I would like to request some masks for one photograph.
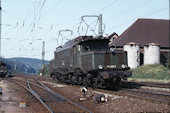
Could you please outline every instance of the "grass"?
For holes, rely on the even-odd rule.
[[[166,67],[162,66],[164,65],[159,65],[155,64],[157,65],[144,65],[139,67],[135,69],[131,69],[130,71],[132,72],[132,77],[129,79],[133,79],[134,81],[134,79],[149,80],[158,80],[159,82],[159,80],[163,81],[161,80],[166,81],[170,81],[170,70]]]

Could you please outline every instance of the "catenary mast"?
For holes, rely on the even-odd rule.
[[[1,4],[1,0],[0,1],[0,59],[1,57],[1,38],[2,34],[1,36],[1,31],[2,23],[1,25],[2,19],[2,11]]]

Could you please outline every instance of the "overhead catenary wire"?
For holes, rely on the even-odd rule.
[[[59,0],[54,6],[49,9],[47,9],[49,10],[45,12],[42,16],[42,18],[46,16],[47,14],[51,14],[49,13],[51,12],[58,6],[63,2],[63,0]]]
[[[27,29],[30,29],[32,25],[33,26],[34,26],[38,24],[36,22],[30,21],[25,19],[25,20],[14,15],[10,13],[3,10],[5,13],[16,19],[17,22],[15,23],[18,24],[16,23],[20,24],[21,26],[21,23],[23,27],[21,28],[27,27]],[[49,27],[50,25],[49,32],[51,28],[52,25],[54,30],[56,26],[57,27],[62,25],[58,23],[56,24],[57,23],[53,24],[54,23],[48,24],[42,23],[37,25],[41,26],[43,26],[43,28],[41,27],[41,29],[46,28],[44,27]],[[2,25],[11,26],[15,26],[17,25],[8,24],[3,24]],[[77,26],[79,24],[75,24],[70,28],[73,28]],[[65,24],[66,25],[69,23],[63,23],[63,26]],[[29,23],[29,27],[28,25]]]
[[[140,16],[142,17],[146,17],[157,14],[163,11],[168,10],[168,7],[166,6],[164,7],[163,7],[159,9],[152,11],[143,15]],[[130,19],[120,24],[119,24],[112,26],[109,28],[107,29],[109,30],[113,28],[117,28],[130,23],[135,21],[135,20],[139,18],[133,18],[131,19]]]
[[[117,2],[119,1],[117,0],[115,0],[113,1],[102,8],[98,10],[93,14],[96,14],[101,13],[101,11],[105,10]]]
[[[153,15],[161,12],[168,9],[168,7],[163,7],[163,8],[156,10],[155,10],[144,15],[143,16]],[[117,41],[112,44],[113,45],[117,44],[118,42],[126,38],[129,38],[127,34],[126,33],[125,38],[121,39],[123,38],[119,38]]]
[[[72,16],[76,14],[74,13],[80,12],[82,8],[86,7],[89,3],[89,0],[85,0],[85,3],[83,0],[83,4],[82,4],[79,6],[68,15],[61,21],[66,21],[70,19],[70,17],[74,17]]]
[[[129,6],[128,8],[121,9],[116,12],[116,10],[114,11],[114,15],[109,16],[108,18],[112,18],[117,17],[124,16],[124,14],[129,14],[129,12],[133,11],[137,8],[141,7],[142,4],[142,6],[146,4],[145,1],[147,0],[142,0],[144,1],[139,1],[139,2]],[[150,1],[152,0],[148,0]],[[148,2],[147,1],[147,3],[148,3]]]
[[[132,12],[135,11],[136,9],[139,9],[140,7],[146,6],[148,3],[151,2],[152,0],[146,1],[146,0],[143,0],[142,2],[139,3],[132,6],[132,7],[129,7],[129,10],[126,9],[124,9],[124,12],[121,13],[118,13],[118,15],[116,15],[117,18],[124,17],[125,15],[129,15]],[[146,2],[145,1],[146,1]]]
[[[35,21],[33,19],[33,11],[34,5],[31,6],[30,8],[32,13],[29,13],[27,17],[28,18],[21,18],[22,14],[18,17],[14,15],[10,15],[10,18],[13,17],[13,22],[7,22],[1,25],[6,29],[8,29],[9,33],[9,40],[15,39],[15,37],[26,39],[30,39],[29,42],[34,36],[33,42],[39,37],[43,39],[49,41],[54,39],[49,37],[55,37],[54,40],[56,37],[56,35],[54,33],[58,31],[61,27],[62,30],[64,25],[63,25],[55,23],[56,22],[50,23],[49,21],[46,23],[42,23],[45,21],[41,21],[41,24],[38,20],[40,11],[39,10],[42,5],[44,0],[40,0],[42,1],[38,3],[37,1],[36,6],[35,16],[36,15],[37,15]],[[146,0],[142,0],[144,1],[139,1],[133,3],[135,5],[129,5],[129,4],[126,6],[130,6],[129,9],[122,11],[122,13],[124,13],[129,11],[132,15],[134,9],[139,9],[136,7],[138,6],[142,8],[143,8],[143,4],[146,4],[150,1]],[[133,19],[129,19],[129,20],[122,23],[121,22],[125,20],[121,18],[122,21],[119,22],[115,24],[113,23],[114,24],[108,23],[110,24],[106,31],[107,33],[107,30],[113,31],[114,29],[112,28],[118,28],[123,26],[127,24],[129,24],[137,18]],[[101,8],[96,11],[102,12],[106,12],[107,15],[108,8],[109,9],[115,9],[111,6],[114,6],[118,4],[120,0],[114,4],[114,3],[108,7],[104,8],[104,7]],[[88,28],[88,29],[92,35],[93,31],[94,33],[93,29],[96,29],[97,23],[93,23],[92,25],[93,26]],[[72,26],[71,27],[67,27],[75,30],[79,23],[78,24],[73,22],[74,23],[68,23]],[[48,11],[48,8],[47,10],[43,9],[42,14],[40,18],[40,20],[47,15],[45,11]],[[85,23],[82,23],[82,26],[79,27],[80,30],[85,31],[86,27],[85,28]],[[153,13],[157,14],[155,10],[155,13],[153,10],[149,15],[148,11],[144,13],[146,14],[147,12],[148,16],[149,16]],[[160,13],[168,9],[162,9],[162,11],[161,10],[157,10],[159,14]],[[119,13],[120,10],[116,12],[115,11],[112,13]],[[141,5],[139,4],[136,6],[134,6],[138,3],[142,3]],[[121,14],[116,14],[121,17],[122,14],[120,13]],[[79,8],[82,9],[84,8],[80,8],[81,4],[80,6],[76,6]],[[56,11],[53,9],[52,8],[50,14],[52,11]],[[46,5],[48,4],[45,4],[45,7],[42,8],[47,8]],[[63,22],[63,24],[69,24],[67,23]],[[31,33],[31,28],[33,28],[33,30]],[[69,13],[66,14],[66,18],[68,14],[69,16]],[[128,16],[131,14],[129,14],[125,14]],[[109,1],[110,3],[114,1]],[[36,3],[34,2],[32,2],[32,4]],[[36,32],[36,28],[37,29],[37,33],[34,32]],[[80,32],[80,34],[83,34],[83,31],[82,33]],[[108,5],[106,2],[106,6]],[[15,40],[19,40],[21,39],[17,39]],[[56,6],[58,7],[57,3]],[[54,6],[56,5],[54,4],[53,4]],[[49,10],[50,8],[48,6]],[[71,11],[74,12],[74,11],[75,10]],[[79,11],[80,10],[76,11],[79,12]],[[92,12],[94,11],[95,13],[94,9]],[[48,15],[49,13],[49,12],[47,13]],[[106,17],[108,15],[104,16]],[[49,42],[52,43],[52,42],[53,41]],[[48,1],[45,2],[47,3]],[[81,2],[84,3],[86,2]],[[77,9],[76,7],[74,8]],[[113,18],[112,20],[114,21]],[[107,21],[110,22],[112,21]],[[62,1],[61,3],[63,3]],[[55,6],[54,8],[56,8]],[[132,7],[131,9],[130,7]],[[123,9],[122,7],[121,9]],[[75,35],[74,33],[73,35]],[[58,2],[59,0],[57,1]],[[60,0],[61,1],[63,0]],[[61,7],[61,4],[60,5]],[[35,36],[34,35],[35,33]],[[77,37],[77,34],[76,35]]]

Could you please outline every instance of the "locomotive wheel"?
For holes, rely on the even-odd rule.
[[[72,82],[71,78],[72,80],[72,75],[70,74],[68,74],[68,83],[71,83]]]
[[[117,86],[121,86],[121,78],[119,77],[118,76],[115,83]]]
[[[86,87],[92,86],[92,81],[93,83],[92,76],[93,78],[92,74],[88,73],[86,77],[84,77],[82,81],[83,83],[83,85],[88,86]]]
[[[87,81],[86,83],[87,80],[86,79],[88,78],[84,77],[82,81],[84,86],[88,86]]]
[[[105,81],[101,76],[97,76],[99,77],[92,80],[94,80],[93,87],[96,88],[105,88],[106,86]]]
[[[59,73],[57,73],[57,78],[61,83],[62,81],[62,75]]]
[[[66,81],[66,76],[64,75],[61,76],[61,80],[64,84]]]
[[[105,80],[107,90],[108,89],[112,89],[114,85],[112,79],[107,79],[108,80]]]
[[[77,76],[72,76],[72,82],[73,84],[77,84]]]
[[[83,85],[88,86],[86,87],[92,86],[92,80],[87,78],[88,77],[84,77],[82,83],[83,81]]]
[[[55,81],[56,79],[56,75],[52,75],[52,77]]]
[[[92,86],[92,80],[91,79],[87,79],[87,84],[88,86]]]
[[[78,84],[81,85],[82,85],[82,77],[80,75],[78,78]]]

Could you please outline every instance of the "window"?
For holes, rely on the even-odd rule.
[[[91,40],[93,41],[89,41],[82,44],[83,47],[83,51],[103,51],[108,50],[108,42],[104,40]]]

